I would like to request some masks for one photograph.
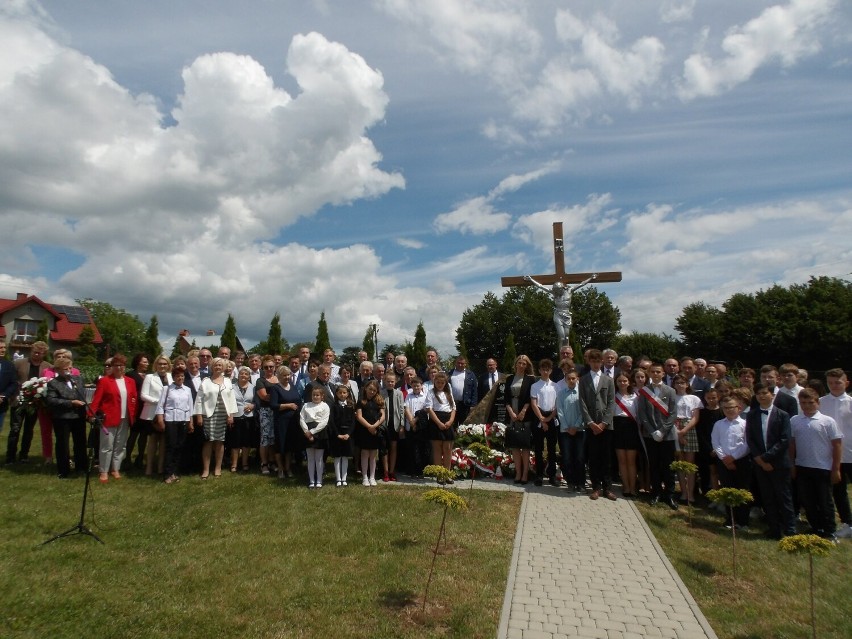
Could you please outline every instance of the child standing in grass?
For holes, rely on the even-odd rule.
[[[330,415],[330,406],[324,402],[324,390],[319,387],[314,387],[311,392],[311,401],[304,404],[300,413],[300,425],[307,441],[307,459],[309,482],[309,488],[321,488],[324,468],[325,450],[328,442],[327,435],[327,427]]]
[[[356,407],[356,444],[361,451],[361,466],[364,486],[377,486],[375,476],[377,455],[381,442],[381,429],[384,425],[385,419],[385,412],[384,401],[380,394],[377,380],[370,380],[362,387],[362,396]]]
[[[333,456],[337,487],[347,486],[348,460],[353,454],[353,436],[356,422],[354,401],[349,385],[339,385],[335,392],[335,402],[331,409],[331,418],[329,422],[329,433],[330,451]]]

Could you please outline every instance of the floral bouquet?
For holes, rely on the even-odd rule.
[[[18,404],[31,415],[43,406],[47,388],[48,378],[44,377],[36,378],[34,377],[22,384],[18,397]]]

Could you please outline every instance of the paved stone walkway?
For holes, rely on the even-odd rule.
[[[592,501],[588,496],[546,487],[525,491],[516,534],[512,560],[497,639],[553,639],[575,637],[610,639],[638,639],[653,637],[685,639],[716,639],[716,635],[662,551],[633,503],[623,499],[613,502],[603,499]]]

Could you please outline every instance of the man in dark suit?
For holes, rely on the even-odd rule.
[[[566,344],[560,347],[557,365],[566,359],[573,361],[574,363],[574,353],[572,347]],[[551,378],[553,382],[558,382],[564,379],[564,373],[558,365],[554,370],[553,374]],[[583,366],[575,363],[573,369],[577,374],[579,378],[587,369]]]
[[[586,441],[588,445],[588,463],[592,488],[591,499],[596,500],[602,495],[611,500],[616,500],[616,496],[611,489],[610,461],[615,393],[614,381],[602,371],[603,357],[599,349],[592,349],[586,353],[590,371],[579,380],[579,395],[581,402],[581,411],[586,429]]]
[[[655,505],[661,500],[673,510],[677,510],[678,506],[673,497],[675,477],[670,465],[674,459],[675,445],[673,433],[676,416],[677,395],[673,388],[663,384],[664,369],[660,363],[653,363],[649,368],[650,383],[639,391],[639,398],[637,408],[638,418],[648,456],[651,485],[651,505]]]
[[[680,360],[680,367],[681,373],[686,377],[694,395],[695,395],[704,402],[704,394],[710,387],[710,382],[700,377],[696,373],[696,364],[692,357],[685,357]]]
[[[674,358],[670,358],[665,361],[664,368],[665,373],[662,381],[666,385],[673,388],[673,379],[680,371],[680,366],[678,360]]]
[[[789,448],[791,433],[790,415],[773,405],[773,389],[759,382],[755,387],[755,396],[758,402],[758,407],[749,411],[746,417],[746,437],[750,453],[755,463],[755,471],[768,527],[767,533],[770,538],[779,539],[783,536],[795,534],[795,516],[793,505]]]
[[[28,413],[23,406],[17,405],[17,398],[13,398],[10,419],[10,430],[7,443],[6,464],[14,463],[18,454],[18,442],[20,438],[20,453],[18,459],[23,463],[27,463],[35,425],[37,418],[37,412]],[[17,376],[18,383],[21,384],[35,377],[42,377],[45,370],[49,368],[50,364],[44,360],[49,346],[44,342],[38,341],[33,343],[29,358],[17,360],[14,364]],[[21,438],[21,430],[23,430],[23,435]]]
[[[500,375],[497,369],[498,365],[495,359],[489,358],[486,362],[486,372],[478,378],[478,401],[481,401],[493,387],[497,385]]]
[[[467,369],[467,362],[464,356],[458,356],[455,361],[455,368],[451,371],[447,373],[456,408],[456,418],[455,425],[459,425],[464,423],[472,407],[477,403],[478,385],[476,376],[471,370]]]
[[[18,391],[17,373],[14,364],[5,358],[7,347],[4,339],[0,338],[0,432],[2,432],[2,428],[7,410],[16,396]]]
[[[784,411],[791,417],[798,414],[798,404],[795,398],[782,392],[778,392],[778,372],[776,367],[772,365],[763,365],[760,370],[760,382],[772,390],[775,396],[773,401],[773,405]],[[756,396],[752,401],[752,408],[757,406]]]

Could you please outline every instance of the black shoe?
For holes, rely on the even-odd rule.
[[[650,506],[656,506],[659,502],[660,500],[659,495],[652,495],[649,502]]]
[[[665,500],[666,505],[668,505],[671,510],[675,511],[679,509],[679,506],[677,502],[670,496]]]
[[[19,463],[24,464],[29,464],[29,458],[26,456],[21,456],[19,460]]]
[[[535,480],[534,481],[534,485],[539,487],[543,485],[542,479],[538,478]]]
[[[554,478],[550,478],[549,481],[550,485],[556,487],[557,487],[560,485],[558,481]]]

